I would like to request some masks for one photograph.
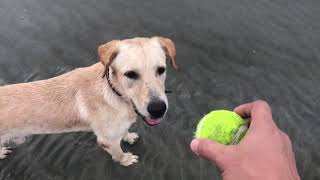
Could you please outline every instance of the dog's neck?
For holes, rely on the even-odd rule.
[[[112,83],[110,79],[110,77],[108,73],[109,73],[109,71],[105,71],[105,73],[102,78],[106,79],[107,83],[108,81],[109,88],[113,91],[114,95],[114,96],[118,96],[119,100],[120,98],[121,100],[131,104],[136,114],[141,117],[145,117],[137,110],[137,108],[132,100],[124,97],[116,88]]]
[[[104,75],[103,78],[105,77],[107,81],[109,86],[114,93],[120,97],[123,98],[122,94],[115,88],[110,80],[109,76],[110,77],[111,76]]]

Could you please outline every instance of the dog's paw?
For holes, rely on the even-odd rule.
[[[133,164],[138,162],[138,156],[134,155],[131,153],[124,153],[122,158],[120,162],[121,165],[124,166],[129,166]]]
[[[139,137],[137,133],[127,133],[125,137],[122,139],[132,145],[133,144],[137,141]]]
[[[4,159],[5,158],[9,155],[10,155],[12,151],[11,148],[7,147],[0,147],[0,159]]]

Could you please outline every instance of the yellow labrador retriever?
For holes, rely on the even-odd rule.
[[[9,140],[18,144],[23,143],[27,135],[58,133],[78,131],[93,131],[97,137],[97,142],[106,151],[111,154],[112,158],[124,166],[128,166],[138,161],[138,157],[130,153],[124,153],[119,145],[122,140],[132,144],[138,138],[138,134],[128,132],[130,125],[136,121],[137,115],[141,117],[148,125],[153,126],[159,124],[161,119],[165,114],[168,108],[168,101],[165,93],[166,59],[170,60],[173,67],[177,68],[175,60],[176,52],[174,43],[170,39],[162,37],[154,37],[150,38],[139,38],[111,41],[98,47],[100,62],[91,66],[77,69],[65,74],[50,79],[26,83],[8,85],[0,87],[0,160],[12,152],[6,145]]]

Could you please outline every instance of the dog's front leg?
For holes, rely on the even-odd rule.
[[[139,137],[138,134],[133,132],[131,134],[128,130],[123,137],[122,140],[126,142],[127,142],[132,145],[133,144],[137,141]]]
[[[106,137],[98,136],[97,139],[99,145],[106,151],[111,155],[113,160],[120,163],[121,165],[126,166],[132,165],[134,163],[138,162],[138,156],[134,155],[133,154],[129,152],[125,153],[123,152],[120,145],[121,141],[122,138],[120,137],[115,139],[111,139]]]

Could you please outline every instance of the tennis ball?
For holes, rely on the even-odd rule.
[[[196,138],[203,138],[208,139],[227,145],[233,144],[238,144],[244,136],[247,131],[248,130],[246,121],[239,116],[239,115],[234,112],[225,110],[217,110],[211,112],[203,117],[198,124],[197,127],[195,135]]]

